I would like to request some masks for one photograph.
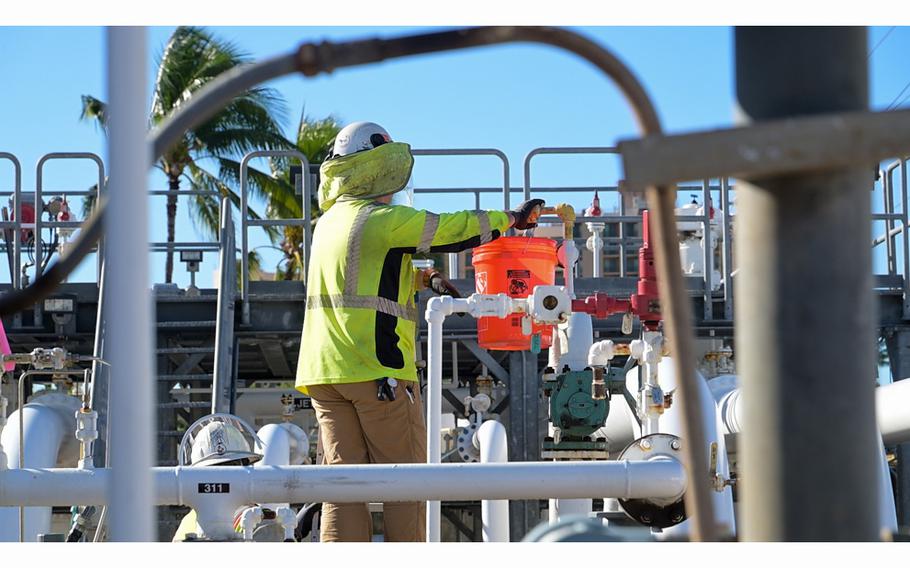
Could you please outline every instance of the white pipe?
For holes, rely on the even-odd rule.
[[[195,508],[206,500],[222,498],[239,504],[262,502],[403,502],[428,500],[543,499],[549,498],[578,499],[594,497],[637,498],[679,498],[687,487],[684,467],[677,460],[661,459],[648,461],[530,462],[493,463],[389,464],[242,467],[234,466],[185,467],[157,467],[150,470],[150,489],[156,505],[187,505]],[[72,469],[11,469],[0,472],[0,506],[99,505],[106,505],[111,501],[104,488],[113,474],[110,469],[83,470]],[[229,493],[206,493],[200,485],[229,484]]]
[[[425,316],[428,326],[428,375],[426,419],[427,427],[427,464],[437,464],[441,463],[442,366],[442,334],[443,322],[449,314],[466,312],[476,317],[496,317],[503,318],[520,309],[527,309],[527,299],[513,299],[505,294],[501,293],[496,295],[474,294],[466,299],[456,299],[449,296],[434,297],[428,301]],[[440,501],[427,501],[426,528],[427,542],[439,542],[441,513]]]
[[[881,386],[876,389],[876,417],[883,441],[887,445],[891,445],[910,442],[910,380],[904,380]],[[722,389],[715,389],[715,395],[722,413],[722,419],[726,433],[737,433],[741,432],[743,406],[741,393],[741,389],[733,383],[732,387],[728,384]]]
[[[25,468],[52,468],[57,464],[59,452],[67,434],[72,435],[75,419],[71,420],[72,424],[68,424],[61,413],[47,405],[31,403],[23,407],[23,439],[26,451],[23,458]],[[23,541],[35,542],[38,534],[49,533],[51,524],[51,507],[26,507],[24,514]],[[10,468],[18,468],[20,452],[18,410],[11,415],[11,420],[0,436],[4,448],[8,451]],[[19,529],[19,509],[14,507],[2,507],[0,511],[0,542],[12,542],[20,540]]]
[[[566,292],[572,300],[575,298],[574,285],[574,276],[575,266],[579,258],[580,254],[575,244],[574,240],[565,240],[557,252],[559,259],[563,264],[564,285]]]
[[[910,380],[900,380],[893,383],[881,386],[876,389],[876,414],[879,427],[884,443],[888,445],[903,443],[910,441]]]
[[[907,410],[910,396],[910,380],[882,386],[876,389],[876,412],[878,423],[882,436],[878,491],[880,527],[892,533],[897,531],[896,506],[894,500],[890,471],[884,449],[884,444],[902,443],[910,440],[910,414]],[[733,376],[725,376],[712,379],[713,395],[717,399],[718,412],[725,434],[741,433],[743,410],[742,391],[737,385],[737,378]]]
[[[503,425],[495,420],[488,420],[481,425],[476,434],[480,452],[480,463],[508,463],[508,443],[506,431]],[[507,500],[483,500],[481,503],[482,523],[483,542],[510,542],[509,505]]]
[[[548,367],[552,369],[556,372],[560,372],[559,367],[559,361],[562,355],[561,340],[561,334],[558,326],[553,329],[551,345],[548,351]]]
[[[258,430],[257,435],[262,442],[262,446],[257,450],[262,452],[263,458],[255,464],[258,467],[270,465],[279,466],[284,466],[291,465],[291,450],[292,440],[289,432],[279,424],[268,424],[263,426]]]
[[[554,524],[569,517],[588,517],[592,511],[593,507],[593,499],[550,499],[548,502],[548,520],[550,524]]]
[[[890,471],[884,446],[880,441],[879,446],[880,459],[879,462],[879,505],[880,527],[884,531],[889,535],[898,533],[898,525],[896,509]]]
[[[614,355],[615,346],[613,340],[604,340],[595,343],[589,348],[587,361],[589,366],[607,366],[612,359]]]
[[[147,177],[151,162],[150,149],[147,143],[147,35],[145,27],[110,27],[107,32],[108,74],[108,94],[110,117],[108,149],[110,171],[107,212],[105,216],[105,264],[111,269],[105,278],[105,311],[110,314],[107,350],[112,371],[110,390],[111,427],[110,450],[110,537],[112,541],[154,541],[151,466],[153,462],[153,410],[156,400],[154,362],[152,356],[152,299],[149,293],[148,208]]]
[[[588,356],[593,340],[593,328],[591,315],[584,313],[577,312],[571,314],[566,324],[560,324],[560,328],[565,332],[566,344],[560,345],[564,355],[560,359],[558,372],[567,365],[571,371],[582,371],[588,364]]]
[[[705,380],[700,373],[696,373],[699,397],[697,402],[701,405],[704,418],[705,443],[708,457],[711,443],[717,443],[717,472],[725,479],[729,479],[730,471],[723,430],[717,407]],[[711,494],[717,531],[720,537],[736,535],[732,490],[731,486],[725,486],[721,492],[716,491]],[[682,436],[682,414],[678,397],[660,418],[659,432]],[[671,358],[665,356],[658,365],[660,383],[665,393],[674,392],[677,385]],[[661,538],[675,537],[688,534],[689,522],[685,522],[665,530],[660,534]],[[681,443],[688,443],[686,439]]]
[[[442,350],[443,346],[442,335],[443,322],[446,316],[443,306],[442,298],[437,297],[430,299],[427,306],[426,317],[428,324],[428,370],[427,403],[427,464],[439,464],[441,460],[441,411],[442,389]],[[428,501],[426,517],[426,536],[427,542],[440,542],[441,503],[437,501]]]

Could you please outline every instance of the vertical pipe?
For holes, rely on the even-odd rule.
[[[903,229],[902,233],[903,265],[903,315],[905,319],[910,318],[910,228],[907,227],[910,222],[910,211],[908,211],[908,188],[907,165],[906,157],[900,160],[901,176],[902,206],[902,219]]]
[[[428,324],[428,359],[429,373],[427,391],[427,463],[434,464],[441,462],[440,433],[441,429],[442,367],[442,329],[445,316],[440,305],[439,298],[432,298],[428,304],[426,316]],[[437,501],[427,501],[426,534],[427,542],[440,542],[440,532],[441,503]]]
[[[895,238],[890,234],[894,227],[894,221],[890,218],[885,219],[885,228],[887,259],[887,272],[890,276],[896,273],[894,245]],[[888,215],[894,212],[893,195],[892,176],[893,170],[882,172],[882,183],[883,205],[885,214]]]
[[[477,432],[476,437],[479,446],[481,463],[508,463],[508,443],[507,436],[504,426],[496,420],[488,420],[481,425]],[[481,500],[482,534],[484,542],[509,542],[510,529],[509,524],[509,511],[508,500]]]
[[[111,480],[108,489],[111,540],[123,542],[150,541],[154,539],[151,465],[153,460],[154,361],[152,355],[152,306],[149,292],[148,209],[147,179],[151,155],[146,139],[147,34],[145,27],[109,27],[107,33],[108,96],[111,120],[108,152],[111,169],[108,209],[105,219],[106,264],[109,268],[105,290],[106,311],[110,314],[108,344],[113,378],[110,385],[111,403]]]
[[[311,177],[308,171],[302,177],[303,181],[302,186],[302,211],[304,224],[303,231],[304,245],[303,258],[304,262],[302,280],[306,283],[307,276],[309,268],[312,239],[311,199],[312,187],[310,181]],[[308,169],[308,164],[302,164],[302,167]],[[302,181],[298,179],[297,181],[298,185]]]
[[[619,249],[619,276],[622,278],[626,277],[626,249],[624,240],[625,230],[625,221],[620,221],[618,225]],[[619,214],[621,218],[625,216],[625,201],[621,193],[619,196]]]
[[[109,422],[109,391],[110,369],[99,361],[105,357],[104,347],[106,324],[104,306],[104,298],[106,265],[102,261],[98,289],[98,300],[96,314],[96,325],[94,337],[93,358],[91,369],[92,374],[91,389],[91,408],[98,412],[98,420],[97,424],[98,436],[95,446],[96,463],[100,464],[104,467],[108,467],[108,449],[109,439],[107,426]]]
[[[703,313],[705,321],[713,318],[713,295],[712,291],[713,285],[713,249],[710,213],[711,209],[710,180],[706,178],[703,182],[703,217],[702,221],[703,233],[702,245],[703,251],[703,266],[704,302]]]
[[[458,388],[460,380],[459,373],[458,349],[459,343],[456,339],[451,342],[451,346],[452,384]]]
[[[249,325],[250,321],[249,290],[250,283],[249,276],[248,242],[248,227],[247,223],[248,219],[248,202],[247,198],[248,180],[248,166],[249,154],[242,158],[240,169],[240,199],[241,203],[240,208],[241,232],[241,320],[244,325]]]
[[[35,250],[34,255],[35,261],[34,272],[36,281],[42,273],[41,265],[43,254],[43,242],[41,234],[42,210],[41,203],[43,199],[43,165],[44,156],[39,161],[36,171],[36,187],[34,197],[34,212],[35,216],[34,223],[34,244]],[[35,312],[37,318],[40,315],[39,306],[42,302],[35,303]],[[37,320],[34,325],[41,325]]]
[[[745,408],[742,458],[744,477],[742,502],[744,539],[760,541],[869,541],[878,539],[878,499],[868,492],[877,490],[877,447],[873,389],[875,306],[873,301],[870,232],[869,168],[860,167],[749,180],[738,185],[737,250],[740,275],[736,286],[737,351],[742,377]],[[867,110],[868,104],[867,32],[865,28],[739,27],[735,33],[737,95],[741,124],[808,115]]]
[[[447,253],[448,269],[448,277],[451,279],[460,279],[460,272],[458,262],[458,253]]]
[[[230,199],[224,196],[221,203],[220,238],[221,242],[219,271],[220,275],[217,299],[215,349],[215,362],[213,372],[211,413],[229,413],[231,409],[235,346],[234,338],[236,265],[235,238]]]
[[[733,321],[734,311],[734,301],[732,275],[732,256],[730,198],[729,178],[723,177],[721,180],[721,207],[723,215],[723,222],[722,226],[723,238],[722,249],[723,271],[724,299],[724,320]]]
[[[598,278],[603,277],[603,254],[604,242],[601,235],[603,223],[588,223],[589,227],[595,227],[592,231],[594,237],[593,244],[593,277]]]

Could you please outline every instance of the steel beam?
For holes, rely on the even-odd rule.
[[[872,294],[870,167],[877,153],[865,151],[866,142],[858,139],[850,150],[861,155],[860,167],[845,167],[855,161],[835,159],[844,151],[843,132],[868,135],[867,130],[816,129],[808,139],[791,128],[784,132],[800,141],[804,150],[793,156],[790,143],[773,134],[782,154],[777,160],[767,151],[752,156],[759,167],[740,168],[751,160],[717,149],[733,166],[721,173],[761,175],[738,185],[737,252],[739,267],[736,288],[737,352],[746,406],[743,435],[742,539],[764,541],[869,541],[878,539],[877,480],[878,443],[874,412],[874,361],[875,307]],[[745,28],[736,28],[736,76],[740,121],[747,124],[810,115],[863,111],[868,107],[867,35],[865,28]],[[818,147],[823,132],[836,150],[832,152]],[[690,145],[685,159],[693,161],[703,147]],[[793,174],[808,167],[837,169]],[[651,166],[663,161],[653,156]]]
[[[619,146],[623,159],[626,189],[634,191],[653,185],[668,184],[710,177],[730,177],[746,179],[813,171],[818,172],[834,168],[862,166],[866,169],[883,159],[906,155],[910,150],[910,109],[884,112],[848,112],[833,115],[838,110],[832,107],[824,111],[832,114],[769,121],[745,127],[672,136],[650,136],[636,140],[622,141]]]
[[[545,424],[546,416],[541,410],[540,379],[538,375],[538,365],[537,354],[526,351],[509,353],[508,410],[509,460],[513,462],[536,461],[540,460],[540,451],[545,433]],[[538,501],[510,501],[510,541],[519,541],[540,522],[540,505]]]
[[[464,340],[460,342],[485,366],[489,371],[499,380],[507,384],[509,383],[509,373],[490,355],[488,351],[480,347],[476,340]]]

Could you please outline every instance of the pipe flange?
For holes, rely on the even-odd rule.
[[[627,515],[632,519],[646,526],[664,529],[678,524],[686,519],[686,514],[683,495],[677,498],[663,499],[618,499],[619,503]],[[678,461],[682,459],[680,438],[671,434],[658,433],[648,435],[634,441],[625,448],[618,459],[623,460],[645,461],[659,459],[673,459]]]
[[[461,460],[468,463],[479,462],[480,458],[480,450],[475,446],[474,441],[478,428],[476,424],[472,423],[468,426],[459,428],[457,434],[456,447]]]

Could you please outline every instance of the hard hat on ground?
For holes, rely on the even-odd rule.
[[[241,418],[228,414],[213,414],[202,418],[189,427],[181,443],[179,454],[180,465],[202,466],[225,465],[231,462],[250,464],[260,460],[263,456],[253,450],[258,440],[254,431]]]

